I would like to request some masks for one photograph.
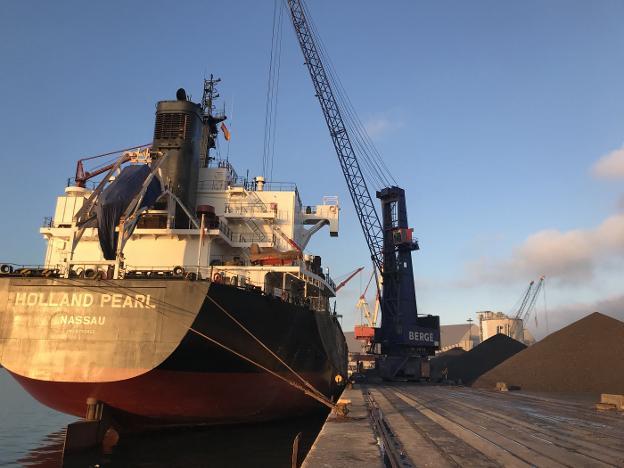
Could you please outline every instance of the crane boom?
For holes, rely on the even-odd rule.
[[[301,0],[288,0],[292,21],[298,40],[330,133],[348,188],[374,264],[381,273],[383,266],[383,232],[380,220],[365,180],[352,143],[337,102],[307,19]]]
[[[374,345],[378,354],[377,365],[383,379],[403,378],[416,379],[428,377],[427,357],[433,355],[440,344],[439,316],[419,316],[417,310],[411,253],[419,248],[408,225],[405,190],[396,186],[385,187],[375,193],[381,204],[381,218],[377,213],[341,110],[345,109],[345,115],[349,115],[348,107],[342,107],[332,89],[332,83],[324,65],[315,34],[307,18],[303,0],[287,0],[294,29],[319,102],[373,262],[382,279],[383,289],[380,301],[382,315],[380,327],[374,329]],[[358,131],[354,130],[354,140],[357,144]]]
[[[527,290],[522,300],[522,302],[514,318],[514,326],[512,335],[516,333],[516,328],[520,323],[524,328],[524,323],[529,317],[536,304],[538,296],[542,289],[545,281],[545,276],[541,276],[536,287],[534,281],[531,281]]]
[[[536,304],[538,296],[542,289],[545,280],[545,276],[541,276],[537,286],[534,291],[529,302],[525,310],[520,318],[524,320],[528,318]]]
[[[525,291],[521,300],[520,306],[519,307],[514,317],[516,319],[517,319],[521,318],[524,313],[525,310],[529,300],[530,294],[534,285],[534,281],[530,281],[528,288]]]
[[[341,289],[353,278],[364,269],[364,267],[360,267],[353,272],[344,280],[339,284],[336,286],[335,291],[336,293]]]

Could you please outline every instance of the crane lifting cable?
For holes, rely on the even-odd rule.
[[[262,174],[267,180],[271,180],[273,176],[277,122],[281,59],[283,29],[284,7],[282,0],[274,0],[272,35],[269,63],[269,68],[267,86],[265,112],[265,128],[263,152]]]
[[[364,125],[358,115],[342,83],[324,44],[305,2],[300,2],[307,19],[312,37],[317,46],[320,58],[324,65],[333,91],[336,97],[345,123],[353,143],[357,148],[357,153],[363,163],[365,171],[369,174],[368,181],[375,189],[380,189],[397,183],[377,150]]]
[[[316,94],[322,109],[350,194],[355,206],[357,215],[374,263],[379,272],[383,270],[383,230],[361,166],[357,156],[353,139],[345,118],[348,113],[344,111],[337,94],[333,90],[335,81],[324,65],[319,44],[318,36],[308,21],[309,17],[302,1],[288,0],[292,20],[312,79]],[[362,160],[369,160],[363,156]]]

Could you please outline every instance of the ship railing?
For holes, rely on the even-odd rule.
[[[237,177],[239,176],[233,176],[226,179],[210,179],[199,181],[198,186],[198,191],[224,191],[231,187],[241,187],[247,190],[252,185],[247,178]]]
[[[243,244],[261,243],[266,241],[266,236],[259,234],[237,233],[235,233],[232,240],[235,242]]]
[[[210,279],[214,282],[249,289],[254,289],[258,291],[264,291],[264,285],[254,281],[248,276],[242,273],[243,272],[235,267],[237,266],[232,267],[224,266],[211,266],[209,267],[201,267],[200,270],[202,276]]]
[[[336,288],[336,283],[330,275],[328,269],[325,269],[325,272],[321,267],[320,271],[316,271],[310,268],[309,262],[303,260],[299,260],[299,265],[306,271],[315,275],[319,277],[327,283],[331,288],[334,292]]]
[[[236,202],[234,203],[227,203],[225,206],[225,213],[232,213],[246,215],[251,215],[259,213],[265,213],[269,212],[266,205],[261,202],[249,202],[245,203],[241,202]]]
[[[227,224],[222,221],[219,221],[219,229],[222,234],[227,238],[231,240],[233,239],[233,235],[232,231]]]
[[[0,277],[5,276],[58,276],[60,270],[54,267],[46,265],[30,264],[22,264],[11,262],[6,262],[0,261]]]
[[[203,191],[225,191],[231,185],[228,180],[213,179],[208,180],[203,180],[198,183],[198,190]]]
[[[147,266],[127,265],[124,269],[124,277],[131,279],[180,279],[205,280],[247,290],[251,290],[278,298],[282,301],[302,306],[306,306],[318,311],[328,311],[328,298],[324,296],[317,297],[313,296],[304,297],[292,296],[288,291],[273,287],[268,293],[264,285],[253,280],[240,269],[246,265],[240,264],[237,265],[215,265],[207,266],[187,265],[151,265]]]
[[[230,162],[226,160],[222,159],[210,159],[208,165],[208,167],[212,167],[223,168],[228,170],[228,173],[231,178],[238,178],[237,174],[234,168]]]
[[[43,222],[41,227],[46,228],[53,228],[55,227],[54,218],[52,217],[44,217]]]
[[[86,184],[85,185],[85,189],[86,188],[92,191],[96,189],[99,182],[98,178],[95,180],[90,180],[82,183]],[[76,184],[76,178],[74,177],[69,177],[67,180],[67,187],[75,186]]]
[[[235,255],[229,254],[231,255],[211,255],[211,266],[217,267],[222,266],[230,267],[235,266],[250,266],[251,264],[242,257]]]
[[[114,265],[114,261],[91,260],[91,261],[74,262],[40,265],[31,265],[19,264],[8,262],[0,262],[0,275],[8,275],[28,277],[39,277],[52,278],[69,276],[71,278],[85,278],[90,279],[111,277],[113,271],[110,267]]]
[[[244,232],[234,231],[229,227],[227,223],[220,221],[219,224],[219,229],[222,234],[233,243],[260,243],[266,241],[266,236],[249,232]]]
[[[233,177],[226,180],[220,179],[211,179],[198,181],[198,191],[224,191],[231,187],[241,187],[249,191],[257,191],[257,183],[253,180],[242,177]],[[265,182],[263,185],[263,191],[296,192],[298,195],[298,189],[296,183],[286,182]]]
[[[291,182],[273,182],[265,182],[263,188],[264,191],[282,191],[293,192],[291,191],[297,192],[298,190],[296,184]]]

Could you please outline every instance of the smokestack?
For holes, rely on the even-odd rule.
[[[200,147],[203,124],[203,111],[199,105],[190,101],[186,100],[186,92],[180,88],[177,93],[178,101],[161,101],[157,105],[153,145],[154,150],[162,152],[168,156],[159,169],[159,175],[164,185],[182,201],[191,214],[195,212],[196,197]],[[176,211],[175,228],[188,228],[188,218],[182,209],[178,207]]]
[[[176,93],[176,97],[178,101],[185,101],[187,100],[187,96],[186,92],[184,88],[179,88]]]

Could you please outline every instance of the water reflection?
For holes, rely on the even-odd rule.
[[[61,466],[63,445],[66,431],[63,429],[46,436],[39,447],[31,451],[24,457],[18,461],[21,465],[30,467],[49,468]]]
[[[266,467],[290,467],[293,442],[298,433],[302,433],[299,448],[299,464],[309,450],[325,419],[327,413],[321,412],[308,417],[255,425],[181,430],[150,433],[139,436],[125,436],[109,455],[98,451],[74,455],[66,458],[64,467],[88,467],[96,465],[110,467],[239,467],[243,466]],[[49,435],[42,445],[20,460],[21,465],[29,467],[55,467],[61,464],[64,430]]]

